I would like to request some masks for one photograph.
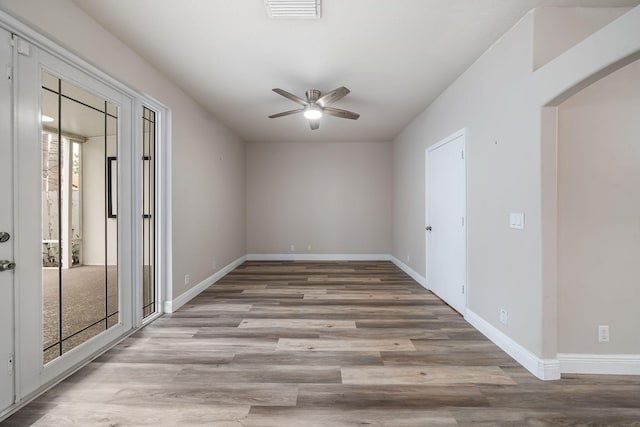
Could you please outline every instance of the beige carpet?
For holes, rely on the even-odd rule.
[[[117,266],[82,266],[62,270],[62,345],[62,351],[66,352],[108,328],[118,323],[117,272]],[[58,342],[60,337],[59,270],[46,268],[43,271],[43,349]],[[60,346],[56,345],[44,353],[45,364],[60,355]],[[75,333],[95,323],[100,322],[76,335]],[[107,313],[111,316],[105,321]]]

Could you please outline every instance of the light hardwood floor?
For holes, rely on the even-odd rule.
[[[389,262],[247,262],[172,315],[165,315],[131,337],[8,419],[6,426],[176,426],[187,425],[226,426],[427,426],[506,425],[510,426],[631,425],[640,426],[640,377],[565,375],[561,381],[540,382],[464,321],[459,315]]]

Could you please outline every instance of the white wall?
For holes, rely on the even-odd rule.
[[[590,8],[568,7],[561,8],[555,7],[544,7],[536,9],[534,16],[535,23],[534,28],[534,69],[538,69],[568,50],[604,26],[630,10],[630,8]]]
[[[539,133],[534,93],[528,80],[532,66],[532,46],[533,16],[531,12],[490,49],[430,106],[403,131],[394,143],[395,157],[394,256],[404,261],[411,255],[411,268],[424,275],[426,262],[424,226],[425,210],[425,148],[463,128],[467,128],[467,176],[468,308],[515,339],[530,351],[541,351],[539,317],[541,311],[539,253],[540,220],[539,149],[535,139]],[[523,231],[509,229],[509,212],[524,212],[526,225]],[[509,326],[498,322],[500,307],[509,310]]]
[[[391,143],[302,143],[247,143],[247,251],[252,254],[389,254],[391,245],[392,161]],[[295,245],[295,251],[290,250],[290,245]]]
[[[213,260],[221,268],[245,254],[244,142],[152,66],[104,29],[69,0],[44,1],[38,0],[0,0],[0,8],[22,20],[113,76],[134,88],[150,95],[172,110],[172,136],[173,272],[172,285],[174,298],[213,273]],[[184,285],[184,274],[190,274],[191,284]]]
[[[561,104],[558,109],[558,252],[559,258],[558,267],[559,353],[610,354],[640,354],[640,311],[637,306],[640,298],[640,195],[638,188],[640,181],[640,60],[593,84]],[[610,343],[597,343],[597,325],[609,325],[611,334]]]
[[[463,127],[467,129],[467,168],[468,308],[490,327],[495,336],[505,336],[519,348],[538,358],[556,357],[556,282],[546,280],[554,272],[548,256],[553,257],[553,233],[556,217],[547,214],[553,207],[555,184],[555,153],[542,142],[550,135],[555,136],[555,128],[551,131],[542,125],[549,112],[542,110],[544,106],[615,67],[640,49],[640,9],[636,8],[596,32],[593,26],[575,25],[555,28],[559,41],[552,37],[538,39],[536,43],[561,43],[563,54],[548,46],[536,46],[534,38],[537,10],[529,13],[498,41],[402,132],[394,142],[394,178],[393,255],[404,261],[410,255],[409,267],[421,274],[425,274],[424,196],[425,190],[424,152],[426,148]],[[508,228],[509,212],[525,212],[525,229],[521,231]],[[572,31],[593,35],[574,46]],[[505,326],[498,321],[501,307],[509,311],[509,323]],[[534,72],[534,53],[545,59],[548,63]],[[600,25],[606,24],[613,13],[605,10]],[[553,8],[545,11],[546,23]]]

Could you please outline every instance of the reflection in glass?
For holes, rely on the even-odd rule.
[[[156,132],[155,112],[143,106],[143,171],[142,187],[143,201],[143,312],[143,317],[146,317],[156,312],[155,255],[155,182]]]
[[[44,72],[42,78],[42,229],[43,297],[43,361],[47,363],[118,323],[117,240],[117,218],[108,218],[106,214],[107,186],[106,181],[106,160],[108,156],[117,157],[117,115],[117,107],[84,90]],[[117,193],[117,186],[112,191]]]

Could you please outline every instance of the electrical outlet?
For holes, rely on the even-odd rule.
[[[506,325],[508,324],[508,311],[505,309],[501,308],[500,311],[500,322]]]
[[[307,249],[309,252],[312,248],[311,244],[308,244]]]
[[[409,255],[407,255],[407,262],[410,262],[411,260],[411,256]]]
[[[295,245],[291,244],[293,245],[290,245],[290,251],[295,251]]]
[[[188,274],[184,276],[184,284],[186,285],[190,283],[190,277]]]
[[[598,342],[609,342],[610,336],[609,326],[607,325],[599,325],[598,328]]]

